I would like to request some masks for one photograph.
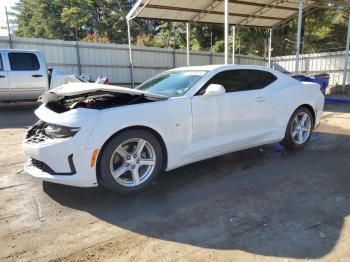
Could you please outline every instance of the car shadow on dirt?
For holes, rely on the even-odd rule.
[[[345,217],[349,215],[350,207],[350,158],[350,139],[348,135],[340,135],[325,133],[316,133],[313,137],[313,141],[303,150],[295,152],[287,152],[277,144],[234,153],[189,165],[161,175],[149,190],[138,194],[127,196],[118,196],[100,189],[86,189],[67,187],[44,182],[44,191],[54,200],[65,206],[88,212],[94,216],[113,225],[150,237],[208,248],[230,250],[237,249],[261,255],[296,258],[319,258],[327,254],[334,248],[342,229]]]

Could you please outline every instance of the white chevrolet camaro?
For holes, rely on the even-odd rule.
[[[86,83],[66,84],[50,91],[40,98],[42,104],[35,112],[40,121],[29,129],[23,143],[24,152],[31,158],[25,163],[25,171],[31,175],[46,181],[81,187],[93,187],[99,185],[118,193],[134,192],[145,188],[161,171],[173,169],[193,162],[210,158],[227,153],[280,141],[286,148],[294,149],[303,147],[309,140],[314,127],[318,125],[323,111],[324,97],[318,84],[300,82],[282,73],[265,67],[236,65],[211,65],[209,66],[187,67],[170,70],[162,73],[143,83],[134,89]]]

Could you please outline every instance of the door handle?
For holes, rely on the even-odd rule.
[[[43,75],[35,74],[33,75],[32,76],[32,77],[37,78],[43,77]]]
[[[3,75],[0,75],[0,78],[5,78],[7,76]]]
[[[255,101],[258,102],[263,102],[265,99],[265,97],[260,96],[256,98]]]

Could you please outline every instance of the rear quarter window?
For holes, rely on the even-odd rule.
[[[32,53],[21,53],[17,52],[15,53],[10,53],[8,54],[10,65],[11,70],[14,71],[35,71],[40,69],[40,65],[38,59],[36,55]]]
[[[277,80],[277,77],[268,71],[252,69],[233,69],[229,70],[222,71],[218,73],[209,80],[201,89],[196,95],[203,95],[208,85],[213,84],[218,84],[222,85],[225,89],[227,93],[233,92],[237,92],[255,90],[262,89],[273,83],[273,82]]]

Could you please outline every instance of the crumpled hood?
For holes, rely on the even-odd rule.
[[[49,93],[52,93],[62,97],[69,96],[73,96],[88,93],[99,91],[105,92],[116,93],[124,93],[132,95],[143,95],[150,98],[159,99],[166,99],[167,97],[163,95],[151,93],[145,91],[129,88],[110,85],[106,85],[93,83],[68,83],[55,88],[49,91]]]

